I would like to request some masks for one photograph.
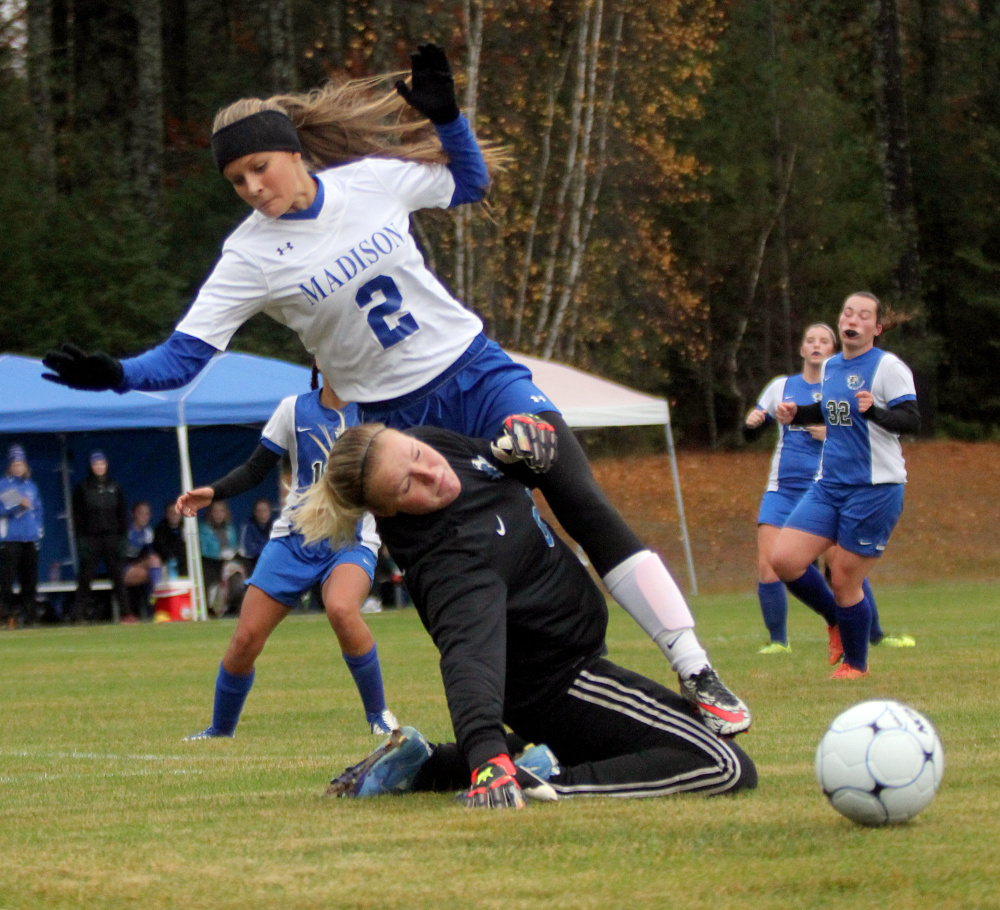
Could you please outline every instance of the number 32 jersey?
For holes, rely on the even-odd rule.
[[[238,327],[259,311],[295,330],[340,399],[357,402],[383,401],[405,395],[426,384],[453,364],[483,328],[479,318],[453,298],[426,266],[409,229],[409,213],[425,208],[447,208],[456,186],[448,167],[385,159],[369,158],[317,173],[317,197],[309,209],[272,219],[254,211],[225,241],[222,256],[177,329],[224,351]]]
[[[862,416],[855,393],[864,390],[871,391],[876,407],[889,408],[905,401],[916,401],[916,395],[912,372],[898,357],[879,348],[873,348],[861,356],[847,360],[839,353],[825,361],[822,372],[822,406],[827,427],[827,435],[823,450],[819,477],[827,482],[855,485],[906,483],[906,470],[898,435],[885,430]]]

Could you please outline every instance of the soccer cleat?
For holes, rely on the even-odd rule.
[[[529,744],[514,760],[515,767],[526,770],[543,781],[548,780],[562,771],[558,760],[550,748],[543,744]]]
[[[525,796],[533,800],[550,802],[558,799],[557,792],[546,782],[561,772],[561,767],[554,753],[545,745],[530,744],[513,760],[517,773],[516,779]]]
[[[182,741],[192,741],[216,738],[234,738],[234,734],[225,734],[217,732],[212,725],[204,730],[183,738]]]
[[[731,736],[746,730],[751,724],[751,716],[748,707],[724,685],[713,668],[708,666],[698,673],[680,681],[682,695],[698,710],[702,721],[711,731],[721,736]]]
[[[387,707],[379,714],[367,716],[370,726],[370,731],[374,735],[388,736],[400,726],[396,717]]]
[[[843,657],[843,646],[838,626],[834,625],[826,627],[829,635],[828,654],[828,663],[832,666],[838,663]]]
[[[772,641],[759,649],[758,653],[766,655],[783,654],[792,652],[789,644],[783,644],[780,642]]]
[[[906,635],[893,636],[889,635],[884,635],[879,641],[870,643],[876,647],[903,648],[915,647],[915,640],[912,636]]]
[[[869,674],[868,668],[862,671],[846,663],[844,663],[834,671],[829,678],[832,680],[856,679],[867,677]]]
[[[332,780],[325,795],[359,798],[395,793],[403,793],[409,790],[418,771],[432,754],[432,747],[418,731],[411,727],[402,727],[392,732],[388,739],[360,763],[349,767],[340,775]]]

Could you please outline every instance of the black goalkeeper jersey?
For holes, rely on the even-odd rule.
[[[458,744],[473,769],[506,749],[503,722],[506,710],[517,709],[566,689],[581,663],[603,652],[608,616],[605,598],[570,548],[541,520],[527,487],[537,477],[523,465],[500,465],[492,456],[489,443],[432,427],[416,427],[405,432],[431,445],[446,458],[462,483],[459,497],[446,508],[427,515],[399,515],[376,520],[382,539],[402,571],[420,617],[440,652],[442,677]]]

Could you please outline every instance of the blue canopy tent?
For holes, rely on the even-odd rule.
[[[130,503],[143,498],[153,503],[154,517],[165,502],[176,497],[181,490],[212,481],[247,458],[259,437],[260,429],[283,398],[309,390],[310,369],[260,356],[222,352],[186,387],[164,392],[95,393],[72,390],[43,380],[41,361],[12,354],[0,354],[0,455],[15,441],[23,444],[45,508],[45,532],[39,564],[50,580],[61,580],[64,569],[77,565],[69,497],[74,483],[86,475],[89,452],[99,448],[108,455],[111,475],[121,484]],[[194,615],[204,619],[207,612],[196,519],[186,518],[185,531],[189,568],[194,587]],[[253,492],[230,502],[237,520],[251,512]],[[272,495],[279,493],[276,478]]]

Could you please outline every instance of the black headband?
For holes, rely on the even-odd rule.
[[[240,119],[214,133],[211,139],[211,150],[217,167],[220,172],[231,162],[249,154],[268,151],[302,152],[302,147],[295,128],[288,116],[278,110],[267,109]]]

